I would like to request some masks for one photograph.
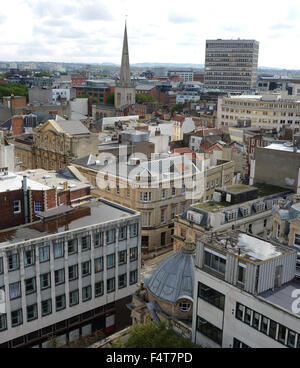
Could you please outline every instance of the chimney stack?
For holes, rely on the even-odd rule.
[[[11,120],[12,127],[12,131],[14,136],[20,135],[24,133],[23,126],[23,117],[19,115],[20,116],[13,116]]]

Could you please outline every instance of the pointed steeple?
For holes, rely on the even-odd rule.
[[[122,59],[121,64],[120,77],[120,81],[119,85],[122,86],[131,86],[130,70],[129,59],[128,43],[127,32],[127,24],[125,20],[125,26],[123,44]]]

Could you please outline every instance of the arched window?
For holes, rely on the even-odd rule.
[[[180,312],[181,311],[186,313],[189,312],[191,308],[191,304],[187,302],[181,302],[179,305]]]

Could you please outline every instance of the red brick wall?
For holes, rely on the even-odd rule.
[[[1,202],[0,211],[0,229],[6,229],[4,228],[14,227],[25,223],[24,204],[24,199],[23,190],[16,190],[10,191],[0,193],[0,204]],[[14,214],[13,205],[15,200],[21,200],[21,214]]]
[[[21,116],[16,116],[11,119],[12,123],[12,128],[13,134],[14,136],[23,134],[23,117]]]
[[[47,208],[48,210],[53,208],[57,207],[56,198],[56,189],[54,188],[55,189],[51,189],[47,191],[46,190],[47,200]]]

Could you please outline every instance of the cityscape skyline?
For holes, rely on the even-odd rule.
[[[259,66],[290,69],[298,69],[296,61],[298,55],[292,55],[297,38],[300,34],[297,18],[300,13],[300,6],[293,0],[288,0],[283,10],[278,0],[271,7],[265,2],[254,1],[251,8],[245,12],[244,6],[233,1],[225,3],[218,2],[214,11],[206,4],[198,4],[189,0],[184,5],[178,1],[172,2],[166,1],[162,3],[155,0],[149,6],[145,15],[145,5],[134,0],[126,1],[115,0],[110,3],[92,0],[82,3],[73,0],[53,1],[50,5],[47,1],[27,0],[13,0],[0,8],[0,33],[5,36],[0,39],[1,53],[0,61],[33,61],[93,63],[120,63],[120,50],[122,42],[123,26],[127,15],[129,46],[131,50],[130,64],[147,62],[168,63],[184,63],[205,64],[205,40],[210,39],[254,39],[260,42]]]

